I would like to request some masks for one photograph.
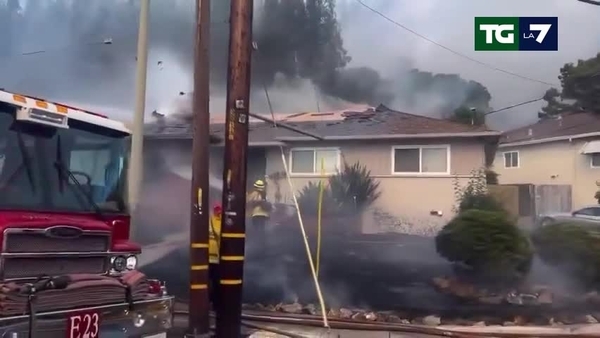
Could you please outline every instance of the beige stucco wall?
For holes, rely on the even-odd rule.
[[[581,150],[585,143],[595,139],[577,139],[579,140],[566,141],[520,146],[499,148],[494,163],[494,169],[499,175],[499,184],[509,184],[526,183],[539,185],[544,184],[570,184],[572,188],[572,195],[573,209],[597,202],[593,197],[597,189],[595,181],[600,180],[600,168],[592,168],[590,155],[581,154]],[[504,168],[503,152],[518,150],[520,163],[519,168]]]
[[[484,144],[473,140],[441,140],[433,142],[422,140],[398,143],[380,142],[347,142],[340,144],[327,144],[319,143],[319,147],[337,147],[341,149],[342,158],[351,164],[357,161],[367,165],[372,175],[380,181],[381,196],[373,207],[378,208],[411,227],[428,227],[438,228],[445,223],[452,215],[452,211],[455,204],[454,184],[457,179],[461,185],[465,184],[473,171],[484,166]],[[392,175],[392,147],[405,145],[450,145],[450,175]],[[281,155],[279,148],[267,149],[267,175],[283,170]],[[320,179],[319,175],[291,175],[295,190],[299,191],[310,181],[316,182]],[[292,197],[288,183],[284,179],[280,184],[284,201],[290,203]],[[367,224],[365,231],[379,232],[378,224]],[[442,211],[443,217],[429,215],[432,210]],[[273,198],[274,189],[271,183],[268,193]],[[297,147],[310,147],[312,144],[298,144]]]

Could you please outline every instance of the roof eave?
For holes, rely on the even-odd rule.
[[[271,141],[260,141],[256,142],[250,141],[248,144],[249,147],[274,147],[285,146],[285,142]],[[216,144],[213,145],[220,147],[224,147],[224,142],[220,142]]]
[[[433,133],[411,134],[391,134],[369,135],[338,136],[325,136],[325,141],[342,141],[365,140],[385,140],[408,139],[444,138],[467,138],[478,137],[497,136],[501,136],[502,133],[498,131],[486,131],[482,132],[452,133]],[[287,142],[310,141],[319,141],[309,137],[293,137],[279,137],[275,139],[278,141]]]
[[[569,135],[553,137],[531,140],[520,141],[514,142],[506,142],[499,145],[500,148],[512,147],[517,146],[527,145],[531,145],[555,142],[564,141],[569,141],[574,139],[578,139],[590,137],[600,137],[600,132],[591,132],[593,133],[588,133]]]
[[[149,140],[154,140],[158,139],[167,140],[190,140],[193,138],[189,135],[183,134],[176,134],[172,135],[168,134],[146,134],[148,135],[144,135],[144,139]],[[209,139],[210,144],[215,144],[219,143],[223,141],[221,137],[213,135],[210,135],[210,141]]]

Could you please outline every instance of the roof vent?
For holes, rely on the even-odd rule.
[[[528,135],[529,137],[533,136],[533,132],[532,128],[529,128],[528,131]]]

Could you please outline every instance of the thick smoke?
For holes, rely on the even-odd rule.
[[[92,106],[128,108],[133,106],[139,2],[130,0],[7,0],[0,3],[0,57],[6,60],[1,66],[3,76],[2,87],[34,95]],[[463,103],[469,88],[460,82],[453,85],[461,91],[447,96],[447,88],[418,88],[418,79],[410,76],[410,62],[402,60],[392,73],[381,74],[371,67],[350,67],[351,56],[344,48],[340,28],[336,22],[336,9],[332,0],[255,1],[255,39],[260,46],[253,59],[253,110],[267,112],[262,86],[267,84],[272,90],[275,109],[279,112],[340,108],[347,102],[375,104],[384,103],[396,108],[427,114],[440,115],[440,111],[452,110]],[[190,91],[193,54],[194,0],[151,1],[149,81],[147,103],[149,112],[178,96],[178,91]],[[212,1],[211,46],[212,112],[222,112],[226,74],[229,1]]]

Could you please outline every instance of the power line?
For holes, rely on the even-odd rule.
[[[484,114],[486,116],[491,114],[507,110],[524,105],[525,105],[539,101],[540,101],[544,99],[543,97],[539,98],[526,101],[516,104],[508,106],[495,110],[493,110]]]
[[[116,37],[117,39],[113,41],[113,39],[109,34],[107,37],[95,38],[92,41],[80,43],[75,43],[36,50],[16,53],[11,53],[0,56],[0,61],[3,61],[15,58],[40,54],[55,52],[60,52],[74,48],[89,47],[103,45],[108,45],[128,43],[137,38],[137,32]],[[230,23],[228,19],[223,19],[225,20],[213,21],[209,24],[213,25],[222,25]]]
[[[453,54],[470,61],[478,64],[487,68],[528,81],[548,85],[554,87],[558,85],[553,83],[552,83],[528,77],[514,72],[499,68],[490,64],[483,62],[468,56],[464,54],[454,50],[431,39],[400,23],[392,19],[381,12],[366,4],[361,0],[356,0],[359,4],[374,13],[381,17],[387,21],[408,32],[443,49]]]
[[[595,5],[598,6],[600,6],[600,1],[594,0],[577,0],[584,3]]]

